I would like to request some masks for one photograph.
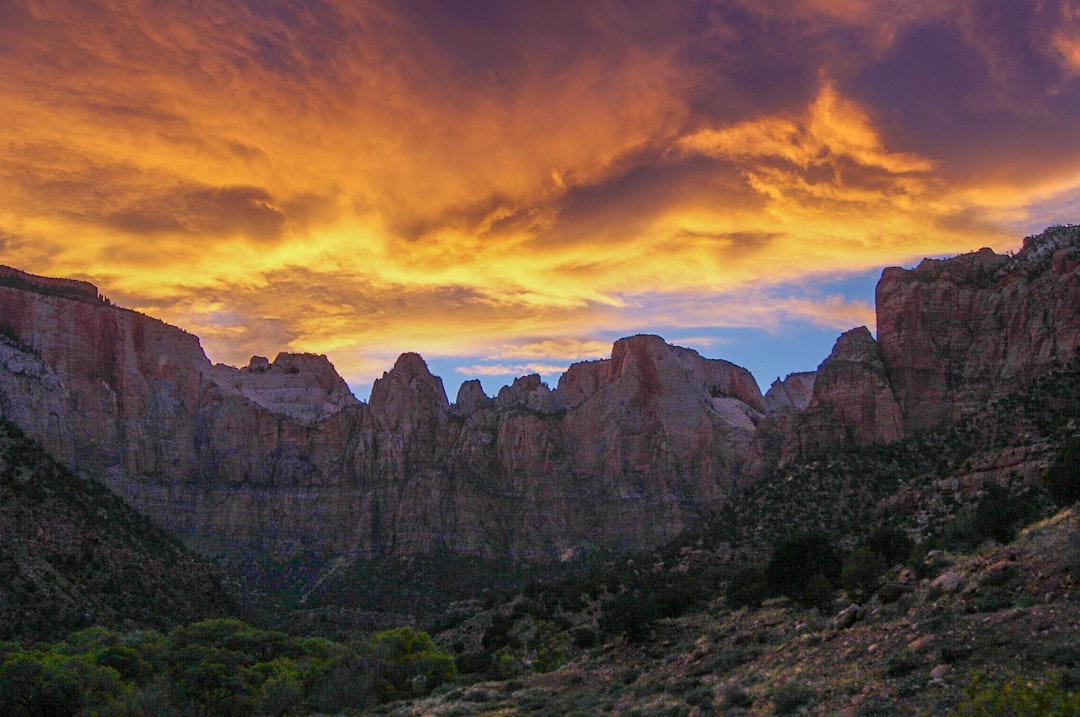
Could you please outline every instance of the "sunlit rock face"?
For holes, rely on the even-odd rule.
[[[905,433],[921,432],[954,419],[1055,364],[1074,358],[1080,339],[1080,227],[1058,227],[1025,240],[1024,247],[1013,257],[998,255],[988,249],[947,260],[925,260],[914,270],[886,269],[876,289],[878,341],[890,383],[903,412]]]
[[[843,334],[817,372],[791,375],[763,396],[747,370],[643,334],[616,341],[609,359],[574,364],[552,389],[535,376],[522,377],[490,398],[477,381],[463,384],[453,405],[419,354],[406,353],[374,384],[368,405],[355,400],[325,357],[301,354],[255,357],[243,368],[210,365],[196,337],[144,315],[112,306],[90,285],[0,270],[0,411],[67,465],[100,479],[151,519],[207,553],[325,560],[386,554],[403,555],[439,551],[546,561],[589,546],[631,549],[661,544],[758,475],[786,462],[840,448],[892,441],[941,424],[1076,353],[1079,335],[1078,229],[1061,229],[1031,240],[1015,258],[985,252],[885,272],[878,289],[878,340],[863,327]]]
[[[632,499],[636,496],[669,496],[672,501],[712,500],[730,489],[742,474],[742,460],[754,430],[754,422],[764,413],[764,401],[753,377],[746,370],[725,361],[705,359],[690,349],[670,346],[657,336],[640,335],[620,340],[614,344],[611,359],[575,365],[561,378],[557,391],[573,407],[564,420],[568,451],[576,469],[599,478],[601,488],[616,498]]]

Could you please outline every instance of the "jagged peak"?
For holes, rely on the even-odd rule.
[[[831,353],[819,367],[819,372],[830,361],[880,362],[881,360],[876,341],[867,327],[860,326],[843,333],[836,341]]]
[[[441,378],[431,373],[426,362],[418,353],[407,352],[400,355],[390,372],[384,372],[382,378],[374,380],[369,403],[372,408],[386,407],[395,402],[391,394],[399,393],[402,389],[423,395],[424,399],[432,401],[442,408],[447,408],[449,404]]]
[[[764,397],[767,412],[772,412],[786,407],[791,408],[799,412],[805,410],[812,398],[817,371],[790,373],[782,380],[778,377],[771,385]]]
[[[1080,246],[1080,225],[1069,224],[1052,225],[1039,234],[1024,237],[1021,254],[1039,254],[1069,246]]]
[[[493,400],[485,394],[480,379],[472,379],[462,383],[457,394],[455,402],[455,408],[460,415],[467,417],[473,414],[480,408],[488,404]]]

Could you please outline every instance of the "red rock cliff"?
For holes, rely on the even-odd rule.
[[[149,317],[108,305],[91,284],[44,279],[0,269],[0,415],[16,423],[66,464],[101,479],[153,520],[210,554],[331,559],[380,554],[406,555],[444,548],[463,553],[541,559],[564,556],[585,545],[642,548],[667,540],[740,485],[785,460],[842,447],[893,440],[935,426],[1075,355],[1080,338],[1080,285],[1077,276],[1080,229],[1064,227],[1030,240],[1015,258],[986,252],[885,272],[878,288],[878,340],[861,328],[844,334],[816,373],[790,377],[763,397],[747,370],[644,335],[616,341],[610,359],[572,365],[553,391],[536,376],[523,377],[491,398],[474,381],[463,385],[455,405],[448,404],[442,383],[417,354],[405,354],[373,387],[370,404],[356,402],[324,356],[280,354],[272,363],[256,356],[245,369],[210,365],[194,336]]]
[[[989,399],[1006,392],[1054,364],[1074,358],[1080,338],[1080,227],[1058,227],[1026,240],[1023,249],[1013,257],[998,255],[988,249],[947,260],[925,260],[914,270],[886,269],[876,289],[878,341],[889,381],[903,412],[905,434],[923,431],[955,419]]]

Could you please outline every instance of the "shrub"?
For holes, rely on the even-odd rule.
[[[456,674],[453,658],[435,644],[427,633],[415,631],[407,626],[372,635],[367,644],[376,662],[378,696],[384,701],[423,694],[454,678]]]
[[[797,535],[777,545],[765,570],[765,581],[770,593],[783,595],[809,606],[821,607],[826,601],[825,591],[829,591],[828,602],[831,602],[831,589],[839,583],[842,566],[842,560],[826,536],[819,533]]]
[[[917,654],[907,647],[888,656],[885,662],[885,675],[891,677],[902,677],[908,675],[919,667],[921,663],[920,659]]]
[[[1072,530],[1065,538],[1065,567],[1074,581],[1080,581],[1080,530]]]
[[[730,608],[737,609],[743,607],[758,608],[767,595],[767,587],[764,573],[759,568],[747,567],[737,571],[728,584],[725,593],[725,601]]]
[[[653,622],[661,616],[651,593],[639,588],[630,588],[603,603],[598,621],[599,628],[609,634],[623,637],[630,642],[639,642],[646,637]]]
[[[598,644],[597,632],[593,629],[588,627],[583,627],[575,630],[573,634],[573,642],[574,646],[583,649],[591,649]]]
[[[786,715],[793,714],[802,707],[811,704],[816,696],[816,692],[810,687],[800,683],[792,682],[778,688],[773,695],[772,699],[775,715]]]
[[[1072,435],[1064,442],[1057,456],[1049,467],[1045,478],[1046,486],[1052,500],[1059,506],[1071,505],[1080,499],[1080,435]]]
[[[1018,501],[1003,487],[991,483],[977,502],[962,509],[943,534],[943,539],[946,547],[974,548],[987,540],[993,540],[1004,545],[1013,539],[1020,524],[1030,517],[1031,502]]]
[[[888,567],[907,560],[911,557],[915,544],[902,529],[883,527],[875,530],[863,540],[863,546],[871,552],[881,556]]]
[[[698,714],[704,717],[718,714],[718,710],[714,702],[711,688],[707,686],[700,686],[695,688],[686,696],[685,700],[688,704],[698,708]]]
[[[844,563],[841,575],[841,585],[853,602],[862,603],[870,599],[881,585],[882,578],[887,568],[885,559],[882,555],[872,551],[867,547],[861,547],[850,553]]]
[[[741,688],[737,686],[727,688],[723,695],[721,704],[724,709],[744,708],[748,708],[752,706],[754,701],[751,695]]]
[[[1080,714],[1080,693],[1063,690],[1057,679],[1037,682],[1025,680],[1019,677],[1003,685],[989,685],[982,676],[976,676],[966,691],[966,698],[957,707],[953,714],[959,717],[997,717],[1004,714],[1013,717],[1069,717]]]
[[[84,658],[67,656],[52,651],[40,652],[11,653],[0,667],[0,713],[14,717],[44,715],[71,715],[92,712],[113,702],[122,692],[119,674],[113,669],[96,665]]]

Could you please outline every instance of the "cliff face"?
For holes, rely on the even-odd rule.
[[[886,269],[877,287],[877,318],[878,340],[891,387],[903,410],[905,433],[921,432],[954,419],[1058,363],[1074,358],[1080,338],[1080,227],[1057,227],[1025,240],[1023,249],[1014,257],[996,255],[989,249],[943,261],[926,259],[915,270]]]
[[[545,559],[566,555],[581,546],[640,547],[671,537],[743,476],[743,456],[765,404],[751,374],[727,362],[703,359],[696,352],[667,345],[659,337],[639,336],[617,342],[610,360],[575,365],[554,392],[535,376],[523,377],[491,399],[474,383],[465,384],[455,406],[419,355],[406,353],[373,387],[369,405],[356,402],[324,356],[281,354],[272,362],[257,356],[244,368],[210,365],[194,336],[143,315],[108,305],[90,284],[47,280],[7,270],[0,278],[0,415],[19,424],[66,465],[98,478],[157,523],[208,553],[251,552],[317,559],[426,552],[442,547],[463,553]]]
[[[788,447],[785,456],[812,455],[833,449],[892,442],[904,438],[901,409],[893,393],[878,344],[864,326],[844,333],[837,341],[830,355],[818,368],[812,396],[791,439],[797,442],[797,448]]]
[[[1080,338],[1080,282],[1076,281],[1080,229],[1067,227],[1030,240],[1016,257],[1000,257],[987,250],[945,261],[928,261],[913,270],[886,269],[878,289],[878,341],[864,327],[845,333],[816,373],[796,374],[774,385],[764,398],[747,370],[643,334],[615,342],[610,359],[571,365],[554,390],[528,375],[489,398],[477,382],[464,383],[453,405],[420,356],[406,353],[374,385],[368,405],[355,400],[324,356],[280,354],[273,362],[256,356],[242,369],[210,365],[194,336],[144,315],[110,306],[90,284],[45,279],[0,269],[0,416],[16,423],[65,464],[102,480],[144,514],[207,553],[313,558],[317,561],[449,550],[469,554],[538,560],[566,556],[581,547],[644,548],[669,539],[740,485],[784,462],[839,448],[896,440],[935,426],[1074,355]]]

